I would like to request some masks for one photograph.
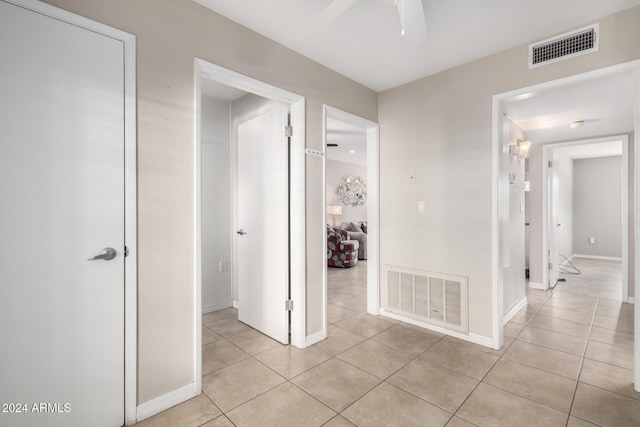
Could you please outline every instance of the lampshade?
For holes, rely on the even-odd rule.
[[[528,156],[531,145],[531,141],[519,141],[518,144],[518,151],[520,155],[524,157]]]
[[[327,214],[334,215],[342,215],[342,206],[338,205],[328,205],[327,208]]]

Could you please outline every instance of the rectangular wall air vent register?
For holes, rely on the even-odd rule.
[[[549,39],[529,45],[529,68],[533,68],[585,54],[597,51],[599,47],[599,25],[595,24],[588,27],[584,28]]]
[[[425,323],[468,334],[468,277],[431,272],[394,266],[386,266],[386,279],[383,284],[382,299],[382,305],[385,311],[410,318]]]

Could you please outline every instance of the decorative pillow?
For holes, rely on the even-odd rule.
[[[328,223],[327,226],[327,233],[333,232],[334,230]]]
[[[359,224],[355,222],[350,222],[350,227],[349,231],[358,232],[363,232],[363,230]]]

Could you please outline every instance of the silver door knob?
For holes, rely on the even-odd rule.
[[[114,259],[116,255],[116,250],[110,247],[107,247],[102,250],[99,254],[92,257],[88,258],[89,261],[96,260],[103,260],[108,261]]]
[[[248,233],[242,229],[241,229],[237,231],[237,235],[238,234],[242,236]]]

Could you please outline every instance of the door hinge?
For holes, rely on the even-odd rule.
[[[293,127],[291,126],[285,126],[285,136],[290,138],[291,137],[293,136]]]
[[[285,311],[292,311],[293,309],[293,301],[289,299],[285,301]]]
[[[124,249],[124,256],[127,257],[128,257],[129,253],[129,249],[128,246],[125,246]]]
[[[551,269],[549,270],[553,269],[553,264],[552,263],[548,263],[548,269]]]
[[[548,161],[548,168],[552,168],[553,166],[553,161]]]

